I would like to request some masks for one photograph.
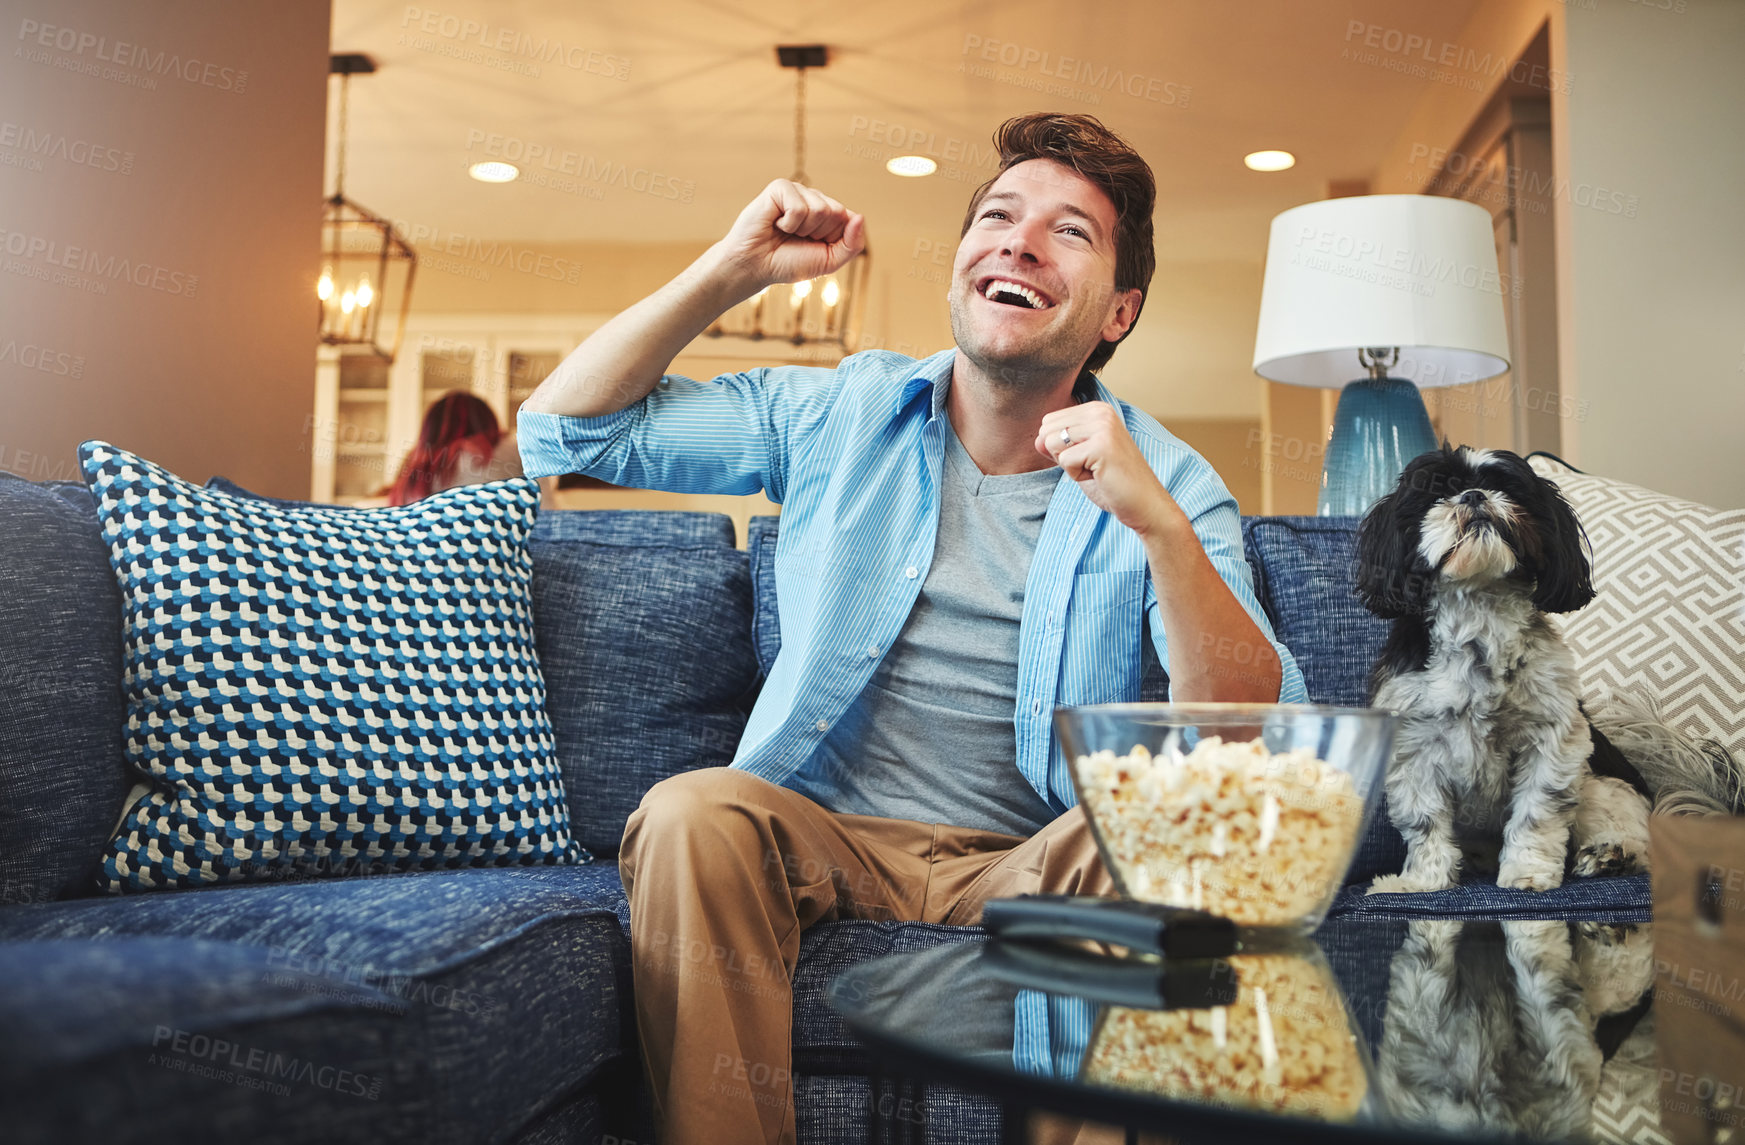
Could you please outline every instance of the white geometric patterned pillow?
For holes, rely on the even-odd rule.
[[[124,677],[127,761],[146,781],[134,790],[103,864],[102,886],[118,891],[329,874],[575,862],[586,856],[574,842],[534,646],[527,537],[537,514],[538,486],[526,478],[457,488],[405,507],[367,510],[288,508],[202,488],[104,442],[86,442],[79,452],[124,599]]]
[[[1580,519],[1592,544],[1595,600],[1579,612],[1550,618],[1574,651],[1584,698],[1592,711],[1609,694],[1645,695],[1654,700],[1668,723],[1689,735],[1714,740],[1745,759],[1745,510],[1723,511],[1620,482],[1578,472],[1543,455],[1529,458],[1534,471],[1556,483]]]

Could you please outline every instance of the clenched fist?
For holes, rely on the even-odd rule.
[[[1063,469],[1092,502],[1143,537],[1154,530],[1175,504],[1127,429],[1117,409],[1105,402],[1093,401],[1050,412],[1042,420],[1033,447]]]
[[[775,179],[744,209],[718,247],[723,260],[755,291],[769,285],[819,277],[837,271],[865,248],[865,225],[863,217],[816,190],[785,179]]]

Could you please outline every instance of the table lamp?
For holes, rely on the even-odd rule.
[[[1260,377],[1295,385],[1343,389],[1325,456],[1317,507],[1319,515],[1360,515],[1394,487],[1406,462],[1437,445],[1419,387],[1461,385],[1496,376],[1509,369],[1507,331],[1490,214],[1477,204],[1439,196],[1377,195],[1326,199],[1281,212],[1272,222],[1253,364]]]

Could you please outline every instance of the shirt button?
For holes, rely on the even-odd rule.
[[[915,579],[918,575],[918,569],[914,566],[909,566],[905,571],[904,576],[909,579]]]
[[[827,721],[823,719],[819,719],[815,726],[818,732],[826,732],[829,726]]]
[[[866,651],[867,658],[877,658],[880,651],[877,645],[869,645]]]
[[[1032,710],[1033,714],[1039,714],[1041,705],[1039,697],[1032,701]]]

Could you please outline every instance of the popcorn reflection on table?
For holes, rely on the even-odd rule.
[[[1080,1080],[1088,1083],[1149,1092],[1161,1096],[1333,1120],[1350,1120],[1360,1111],[1370,1090],[1364,1053],[1335,980],[1320,952],[1306,947],[1299,953],[1236,954],[1219,964],[1236,979],[1237,993],[1234,1004],[1200,1009],[1153,1010],[1114,1006],[1106,1007],[1085,1054]]]

